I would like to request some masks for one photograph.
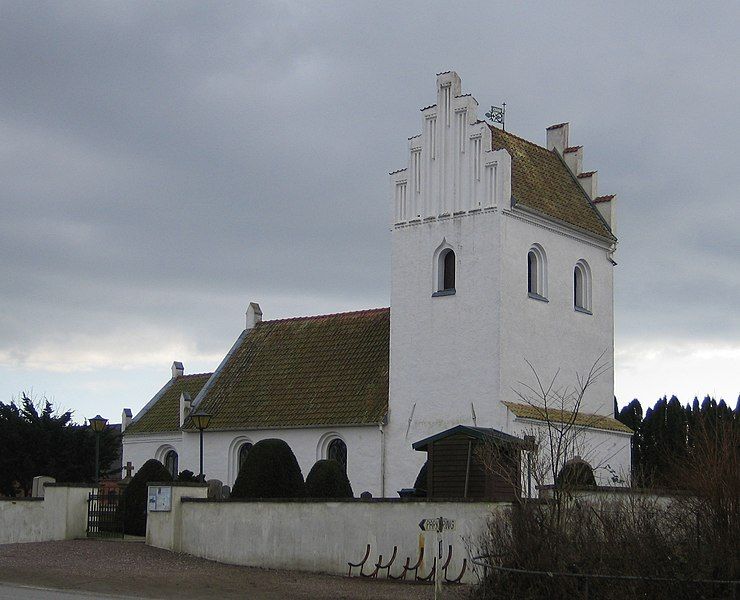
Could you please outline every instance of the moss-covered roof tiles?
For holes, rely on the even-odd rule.
[[[522,403],[506,402],[502,402],[516,417],[544,421],[556,422],[561,423],[568,422],[573,416],[571,412],[555,409],[547,409]],[[629,427],[612,417],[588,413],[579,412],[576,416],[574,421],[575,425],[583,427],[588,427],[632,434],[633,432]]]
[[[613,235],[586,194],[557,153],[489,125],[492,133],[492,150],[506,149],[512,158],[512,193],[515,203],[597,235],[613,239]]]
[[[179,401],[182,393],[187,391],[193,400],[211,376],[211,372],[201,374],[183,375],[169,381],[165,386],[153,399],[153,403],[140,414],[136,418],[125,430],[125,435],[164,432],[175,432],[180,430],[179,411]]]
[[[380,422],[387,411],[388,397],[390,309],[385,308],[348,313],[260,322],[245,334],[240,344],[232,351],[198,400],[198,408],[213,414],[209,429],[249,429],[254,428],[368,424]]]

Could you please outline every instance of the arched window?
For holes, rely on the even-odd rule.
[[[591,313],[591,282],[590,269],[588,265],[584,260],[580,260],[574,267],[573,276],[573,289],[574,307],[577,311]]]
[[[246,442],[240,446],[238,456],[238,472],[242,467],[253,445],[251,442]]]
[[[527,287],[529,297],[540,300],[546,300],[547,296],[547,283],[546,256],[542,247],[535,243],[529,250],[527,256]]]
[[[454,251],[449,248],[445,248],[439,253],[437,261],[437,283],[435,295],[450,295],[455,293],[456,267],[456,259]]]
[[[179,472],[178,469],[178,457],[177,452],[173,450],[169,450],[165,456],[164,465],[167,470],[173,478],[177,478]]]
[[[343,468],[346,472],[347,464],[347,448],[345,442],[338,438],[334,438],[329,444],[327,450],[327,459],[337,461]]]

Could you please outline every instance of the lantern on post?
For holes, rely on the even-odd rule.
[[[212,416],[212,415],[201,410],[196,411],[198,412],[193,413],[190,417],[200,433],[200,462],[198,479],[202,482],[204,478],[203,453],[203,431],[209,426]]]
[[[97,415],[89,420],[89,424],[95,434],[95,481],[97,485],[99,482],[99,455],[100,435],[107,425],[107,421],[108,420],[99,415]]]

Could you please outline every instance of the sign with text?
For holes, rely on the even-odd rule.
[[[440,517],[439,518],[429,519],[424,519],[420,521],[419,526],[422,531],[436,531],[434,532],[450,531],[455,529],[455,521],[451,519],[447,519]]]
[[[171,510],[172,488],[171,486],[148,486],[148,512],[165,512]]]

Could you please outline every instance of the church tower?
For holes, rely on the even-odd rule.
[[[581,173],[582,148],[568,146],[568,124],[549,129],[545,148],[479,121],[477,100],[462,91],[460,77],[453,71],[437,75],[436,103],[421,110],[422,132],[409,139],[408,167],[391,173],[392,216],[392,263],[389,416],[386,432],[385,495],[392,496],[401,488],[411,487],[426,454],[412,451],[411,443],[460,424],[493,428],[517,435],[517,421],[507,404],[517,400],[515,387],[530,380],[529,361],[545,379],[559,369],[570,378],[588,369],[600,355],[609,365],[613,359],[612,255],[617,241],[612,232],[614,196],[596,196],[596,173]],[[613,404],[613,377],[610,369],[589,391],[583,407],[595,414],[610,415]]]

